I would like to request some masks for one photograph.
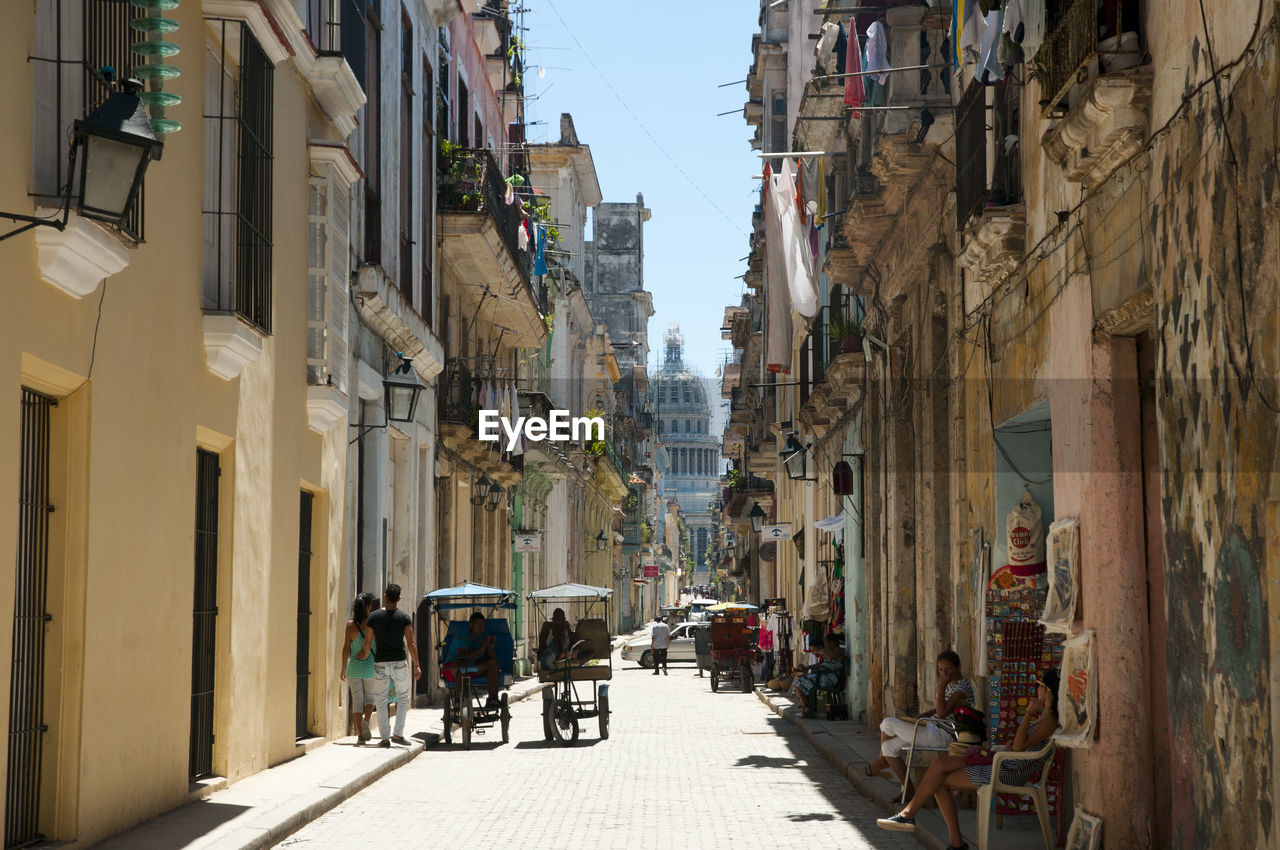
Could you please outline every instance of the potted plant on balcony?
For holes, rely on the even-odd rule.
[[[861,352],[864,332],[860,321],[852,318],[841,312],[833,315],[827,326],[827,336],[835,343],[840,354]]]
[[[468,211],[476,211],[480,208],[482,168],[481,162],[467,150],[443,137],[439,142],[437,164],[440,175],[440,194],[442,206],[448,209]]]

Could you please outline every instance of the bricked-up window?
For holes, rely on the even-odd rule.
[[[133,43],[145,40],[145,35],[128,25],[140,12],[127,0],[35,0],[34,48],[29,66],[33,75],[33,195],[41,205],[61,206],[68,181],[79,178],[68,173],[68,141],[74,120],[82,118],[112,92],[96,72],[105,65],[116,69],[118,78],[127,78],[134,67],[145,62],[129,49]],[[132,242],[143,242],[144,183],[121,226],[99,224],[112,228]]]
[[[204,232],[204,307],[219,311],[232,311],[264,331],[271,331],[273,117],[273,66],[245,24],[240,21],[207,19],[212,36],[206,44]]]
[[[413,264],[413,211],[414,183],[413,174],[414,124],[412,120],[414,95],[413,82],[413,27],[407,12],[402,6],[401,23],[401,64],[399,188],[400,202],[399,223],[400,265],[398,272],[399,288],[408,302],[413,305],[417,276]]]
[[[423,131],[421,168],[421,195],[423,204],[421,230],[421,273],[422,287],[420,295],[420,314],[430,328],[433,321],[433,299],[432,256],[434,244],[434,189],[432,177],[434,171],[430,166],[435,144],[434,119],[432,112],[432,95],[434,84],[431,61],[425,53],[423,59],[423,80],[422,123]]]
[[[364,110],[365,229],[364,260],[369,263],[382,264],[381,149],[382,109],[380,80],[381,32],[382,26],[377,11],[377,0],[369,0],[366,10],[365,45],[366,77],[365,81],[367,101]]]

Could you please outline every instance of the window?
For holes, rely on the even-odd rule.
[[[487,147],[484,136],[483,126],[478,115],[474,116],[474,142],[476,147],[479,148]]]
[[[460,77],[458,82],[457,143],[464,148],[469,147],[468,131],[469,115],[469,107],[468,88]]]
[[[336,55],[340,53],[342,44],[341,33],[341,0],[306,0],[306,33],[313,46],[320,55]]]
[[[772,98],[771,121],[771,143],[770,152],[785,152],[788,148],[786,134],[787,125],[786,100],[784,93],[775,93]]]
[[[60,206],[69,179],[67,150],[73,122],[85,116],[91,107],[104,100],[111,90],[95,75],[98,69],[108,65],[125,74],[143,61],[129,47],[146,38],[128,25],[140,13],[126,0],[35,0],[34,61],[29,63],[33,74],[33,195],[44,204]],[[139,193],[123,224],[114,229],[134,243],[143,241],[143,188]]]
[[[962,228],[971,216],[981,213],[984,204],[1003,205],[1018,203],[1022,196],[1018,143],[1018,107],[1020,89],[1007,82],[984,86],[975,81],[964,95],[958,108],[956,197],[958,224]],[[993,101],[988,105],[988,91]]]
[[[382,264],[381,175],[381,141],[382,111],[380,78],[381,24],[373,2],[366,9],[365,50],[367,69],[365,85],[367,99],[364,114],[365,223],[364,258],[368,263]]]
[[[429,58],[423,54],[423,87],[424,93],[422,121],[423,133],[421,161],[421,195],[423,202],[421,233],[421,273],[420,314],[430,328],[433,321],[433,298],[432,258],[434,246],[434,190],[430,165],[434,149],[434,117],[432,113],[432,92],[434,87],[432,68]]]
[[[401,26],[401,68],[399,189],[400,199],[399,222],[400,259],[398,277],[401,292],[410,304],[414,304],[414,291],[418,279],[413,266],[413,149],[414,125],[412,118],[414,90],[412,85],[413,29],[408,13],[402,7]]]
[[[272,65],[245,23],[239,21],[210,19],[208,23],[214,37],[206,44],[205,125],[204,246],[203,305],[210,310],[232,311],[264,331],[271,331],[273,71]]]
[[[440,28],[437,35],[438,41],[438,79],[436,116],[438,134],[446,138],[452,138],[450,127],[450,90],[449,83],[450,59],[448,35],[447,30]]]

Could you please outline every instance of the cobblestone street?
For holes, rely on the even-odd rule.
[[[752,693],[710,691],[708,678],[697,678],[690,664],[673,665],[669,676],[655,677],[630,662],[619,666],[615,656],[610,740],[600,741],[596,720],[587,720],[577,744],[567,748],[543,741],[538,695],[514,706],[509,745],[481,736],[470,751],[440,743],[279,844],[293,848],[352,848],[372,842],[384,847],[436,846],[445,833],[451,845],[465,847],[575,847],[696,848],[752,845],[836,848],[919,848],[913,836],[881,831],[873,823],[879,812],[824,760],[794,727],[769,712]]]

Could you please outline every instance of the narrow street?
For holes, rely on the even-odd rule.
[[[514,705],[509,745],[479,737],[470,751],[440,743],[279,844],[291,848],[350,848],[375,839],[380,846],[400,847],[426,829],[447,831],[451,845],[469,847],[594,847],[697,848],[754,845],[826,848],[919,848],[912,836],[881,831],[873,823],[879,812],[824,760],[794,727],[769,712],[754,694],[710,691],[708,678],[697,678],[690,663],[672,666],[669,676],[657,676],[615,656],[610,740],[600,741],[596,720],[586,720],[578,743],[566,748],[543,740],[538,696]]]

